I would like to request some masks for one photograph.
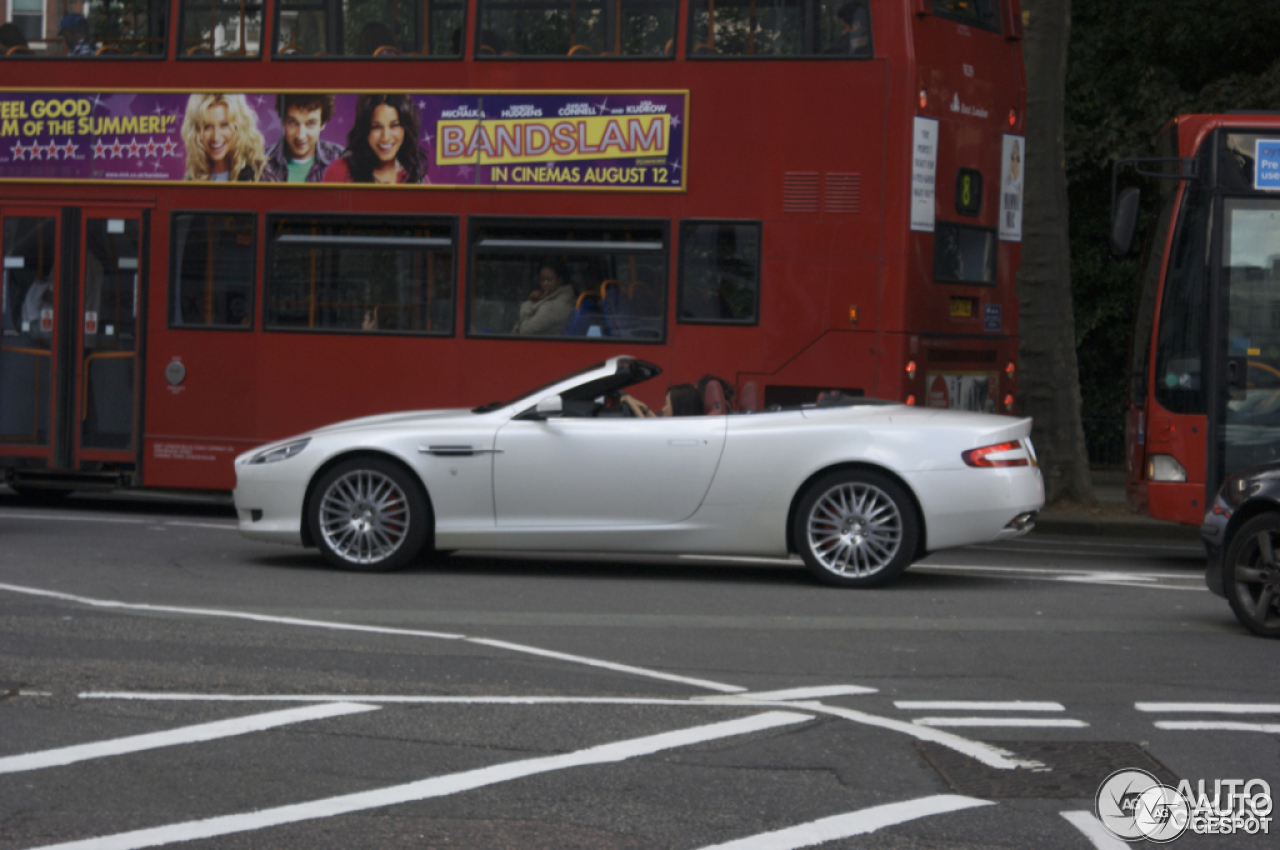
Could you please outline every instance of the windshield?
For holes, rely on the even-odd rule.
[[[627,357],[619,358],[615,372],[566,392],[566,399],[583,400],[596,397],[655,377],[661,373],[661,368],[649,362]],[[584,368],[504,401],[496,401],[474,408],[473,413],[485,413],[515,404],[523,399],[535,399],[555,386],[573,379],[600,370],[606,365],[607,361]]]

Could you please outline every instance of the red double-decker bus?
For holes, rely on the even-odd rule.
[[[738,386],[755,383],[766,405],[810,402],[824,389],[947,407],[1008,411],[1014,406],[1025,89],[1018,0],[564,0],[134,0],[109,4],[60,0],[7,32],[0,103],[0,251],[3,255],[3,336],[0,348],[0,468],[15,488],[111,486],[230,489],[233,456],[255,444],[339,419],[388,410],[476,404],[625,351],[660,364],[673,384],[713,373]]]
[[[1280,114],[1182,115],[1165,126],[1157,138],[1156,156],[1120,162],[1157,181],[1163,207],[1148,235],[1132,354],[1126,425],[1129,506],[1155,518],[1199,525],[1226,475],[1280,458],[1280,170]],[[1127,252],[1137,214],[1139,190],[1133,186],[1121,193],[1114,220],[1113,249]]]

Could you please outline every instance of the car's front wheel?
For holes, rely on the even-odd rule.
[[[1280,637],[1280,567],[1276,552],[1280,545],[1280,513],[1273,512],[1258,516],[1247,522],[1235,535],[1225,554],[1223,577],[1223,587],[1232,609],[1239,621],[1253,633],[1268,637]]]
[[[807,566],[823,582],[843,586],[870,587],[887,583],[902,573],[909,565],[916,551],[920,532],[920,519],[913,501],[899,484],[885,475],[869,470],[847,470],[830,473],[815,481],[798,505],[793,531],[795,543]]]
[[[388,460],[372,457],[359,457],[337,464],[317,481],[310,499],[308,520],[312,538],[329,564],[343,569],[363,571],[387,571],[404,567],[420,554],[429,537],[432,520],[429,504],[418,482],[400,466]]]

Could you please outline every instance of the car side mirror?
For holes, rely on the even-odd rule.
[[[537,404],[535,408],[535,414],[537,419],[549,419],[563,414],[563,401],[561,395],[554,395],[542,399]]]
[[[1110,245],[1113,256],[1123,256],[1129,253],[1136,225],[1139,208],[1140,192],[1137,187],[1130,187],[1121,191],[1115,204],[1112,215]]]

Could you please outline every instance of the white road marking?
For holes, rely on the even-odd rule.
[[[1117,838],[1104,827],[1090,811],[1066,811],[1059,814],[1080,831],[1093,845],[1096,850],[1128,850],[1132,846]]]
[[[848,695],[858,695],[876,693],[879,689],[862,686],[850,685],[834,685],[797,688],[765,692],[752,692],[737,694],[736,698],[768,702],[781,701],[817,699]]]
[[[272,695],[205,694],[150,692],[82,692],[76,696],[83,699],[151,701],[234,702],[334,702],[339,701],[387,704],[459,704],[538,705],[574,704],[593,705],[638,705],[704,707],[709,705],[744,707],[744,702],[735,696],[723,696],[697,697],[690,699],[626,697],[534,696],[458,696],[436,695],[353,695],[349,694],[319,695],[278,694]],[[748,702],[746,706],[759,706],[758,702]],[[769,703],[786,707],[788,703]]]
[[[1280,734],[1280,724],[1256,724],[1228,721],[1157,721],[1153,724],[1158,728],[1167,730],[1198,731],[1233,731],[1256,732],[1271,734]]]
[[[1120,586],[1179,591],[1209,592],[1202,581],[1192,586],[1161,583],[1160,579],[1192,581],[1199,577],[1182,574],[1149,573],[1133,574],[1119,574],[1102,571],[1083,571],[1076,569],[1055,569],[1024,567],[1007,567],[972,565],[918,563],[912,566],[912,571],[925,572],[931,570],[972,574],[981,573],[998,573],[1010,578],[1027,581],[1062,581],[1113,586]]]
[[[573,752],[506,763],[384,788],[245,813],[174,824],[47,846],[61,850],[126,850],[215,837],[456,794],[482,787],[544,773],[576,767],[619,762],[667,750],[730,737],[758,732],[811,720],[811,716],[778,710],[745,718],[605,744]]]
[[[1145,712],[1195,712],[1218,713],[1254,714],[1280,714],[1280,703],[1220,703],[1140,702],[1134,704],[1137,710]]]
[[[100,608],[181,614],[197,616],[219,617],[292,626],[450,640],[458,640],[612,670],[638,676],[682,683],[697,687],[724,692],[737,692],[747,690],[741,687],[579,656],[555,652],[507,642],[468,637],[459,634],[375,626],[255,614],[237,611],[143,604],[98,599],[36,588],[0,583],[0,590],[58,599]]]
[[[923,817],[981,806],[994,805],[990,801],[955,795],[937,795],[923,798],[873,807],[703,848],[701,850],[794,850],[836,840],[869,833]]]
[[[895,707],[907,710],[986,710],[1001,711],[1005,710],[1018,711],[1064,711],[1065,707],[1060,703],[1053,702],[1015,701],[895,701]]]
[[[912,720],[914,724],[931,727],[1029,727],[1058,728],[1081,728],[1089,726],[1086,722],[1074,719],[1044,718],[986,717],[925,717]]]
[[[105,517],[93,513],[56,515],[30,514],[18,512],[5,512],[5,516],[11,516],[24,520],[73,522],[77,523],[94,522],[112,524],[122,524],[203,528],[221,530],[238,530],[238,524],[233,520],[222,523],[199,522],[175,520],[164,520],[153,518],[139,518]]]
[[[195,725],[154,733],[144,734],[0,758],[0,773],[11,773],[65,765],[88,760],[177,745],[203,742],[261,731],[285,725],[377,710],[378,706],[348,702],[332,702],[324,705],[297,708]]]
[[[867,725],[899,732],[915,738],[945,746],[997,769],[1036,768],[1044,767],[1043,763],[1032,760],[1017,759],[1011,752],[984,742],[974,741],[943,731],[849,709],[824,705],[818,702],[794,702],[787,705],[840,717]]]

